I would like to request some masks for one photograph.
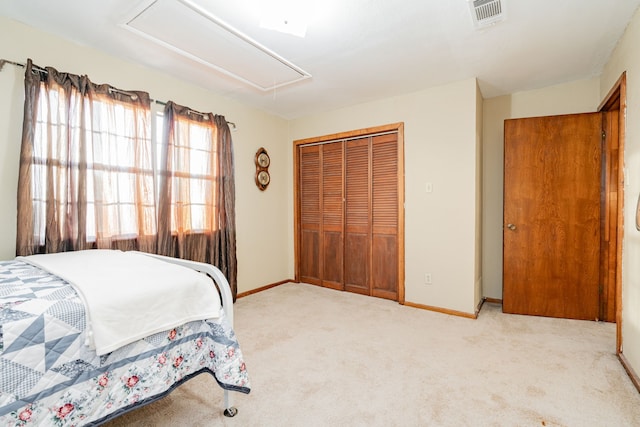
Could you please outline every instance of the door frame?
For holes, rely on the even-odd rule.
[[[398,240],[397,253],[398,257],[397,274],[398,291],[396,300],[401,304],[405,304],[405,212],[404,208],[405,194],[404,167],[404,123],[400,122],[380,126],[332,134],[293,141],[294,183],[294,256],[295,282],[300,282],[301,219],[299,189],[300,183],[300,146],[313,145],[359,138],[370,135],[388,132],[397,132],[398,138],[398,169],[397,173],[398,191]]]
[[[622,289],[623,285],[622,278],[622,252],[624,229],[624,160],[624,155],[626,123],[626,70],[619,78],[602,101],[598,108],[597,112],[619,111],[618,138],[618,149],[617,204],[617,231],[616,254],[616,271],[615,275],[616,279],[616,311],[615,315],[616,321],[616,353],[619,357],[622,353]]]

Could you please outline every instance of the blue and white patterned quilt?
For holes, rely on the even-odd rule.
[[[24,426],[33,425],[76,426],[103,422],[131,408],[151,401],[169,392],[179,383],[201,372],[211,372],[223,389],[249,393],[250,385],[243,357],[234,333],[222,311],[220,318],[191,322],[168,331],[158,333],[99,357],[85,345],[85,310],[79,297],[71,285],[59,278],[23,262],[17,260],[0,262],[0,426]]]

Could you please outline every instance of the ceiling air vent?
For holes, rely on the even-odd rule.
[[[484,28],[494,24],[504,19],[505,15],[504,7],[501,0],[469,0],[469,4],[474,25],[477,28]]]

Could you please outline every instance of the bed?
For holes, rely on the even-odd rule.
[[[245,363],[233,329],[233,304],[228,282],[220,271],[211,265],[136,252],[90,250],[62,254],[38,255],[0,262],[0,426],[56,425],[61,426],[98,425],[164,396],[189,379],[202,373],[210,373],[224,391],[224,415],[233,417],[237,411],[232,405],[230,392],[250,393],[250,385]],[[175,288],[168,304],[186,304],[185,314],[168,315],[179,310],[162,306],[163,280]],[[174,272],[195,282],[205,277],[207,289],[199,288],[195,299],[192,291],[183,291],[197,285],[171,283]],[[84,280],[82,276],[91,277],[98,294],[78,284]],[[153,277],[155,282],[142,285],[141,275]],[[198,300],[207,301],[198,314]],[[171,324],[179,319],[187,319],[182,324]],[[121,262],[121,254],[130,258]],[[185,302],[175,302],[185,295]],[[115,331],[117,336],[108,338]]]

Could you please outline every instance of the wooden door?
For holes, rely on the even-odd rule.
[[[343,289],[343,154],[342,143],[333,143],[300,148],[300,167],[301,186],[299,191],[301,208],[300,226],[301,240],[300,273],[302,281],[336,289]]]
[[[374,136],[371,142],[371,156],[372,174],[371,181],[372,225],[371,294],[379,297],[396,300],[398,296],[398,263],[399,227],[398,204],[399,192],[398,177],[398,142],[397,133]]]
[[[356,139],[346,142],[345,155],[345,177],[346,199],[345,228],[345,290],[394,300],[398,299],[398,243],[399,225],[398,202],[399,193],[398,174],[398,140],[396,132]]]
[[[402,213],[404,197],[402,190],[403,164],[402,123],[366,130],[295,141],[296,216],[296,277],[298,281],[404,302],[403,273],[403,237],[404,225]]]
[[[599,113],[505,120],[504,182],[504,206],[503,311],[512,313],[581,319],[597,319],[599,315],[599,282],[602,150],[603,141],[602,132],[603,115]]]
[[[322,278],[322,286],[340,290],[344,289],[343,276],[343,165],[343,143],[337,142],[319,146],[322,154],[322,177],[321,181],[322,193],[322,267],[323,271]]]
[[[322,258],[321,253],[321,206],[320,179],[321,169],[320,146],[310,146],[308,147],[300,147],[299,158],[299,175],[300,179],[299,192],[300,215],[299,220],[300,237],[299,272],[299,280],[309,284],[321,285]]]
[[[362,294],[370,295],[371,246],[370,193],[370,160],[369,137],[365,137],[346,141],[345,154],[345,185],[346,201],[345,224],[345,290]]]

